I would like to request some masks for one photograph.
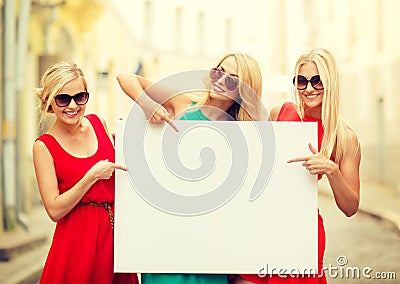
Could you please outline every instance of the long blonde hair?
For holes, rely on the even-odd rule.
[[[239,90],[240,98],[241,102],[235,102],[227,112],[237,121],[262,120],[266,117],[265,110],[263,107],[261,100],[262,90],[262,75],[258,64],[256,60],[248,54],[240,53],[230,53],[223,56],[215,67],[219,67],[223,62],[223,61],[229,57],[234,57],[238,66]],[[209,96],[208,96],[198,103],[203,105],[208,100]],[[207,84],[212,85],[209,81]]]
[[[323,48],[316,48],[300,56],[296,63],[294,72],[297,77],[300,68],[303,64],[311,62],[315,64],[318,70],[324,89],[321,112],[322,124],[324,128],[324,134],[321,147],[321,153],[329,158],[334,154],[334,161],[339,162],[344,156],[344,154],[349,146],[350,141],[350,129],[341,118],[340,113],[340,96],[339,75],[336,61],[333,55],[327,50]],[[300,97],[299,93],[295,88],[294,96],[297,104],[299,113],[302,118],[304,117],[304,104]]]
[[[51,103],[54,98],[59,92],[65,84],[77,78],[81,79],[84,85],[85,91],[87,91],[87,83],[83,72],[76,64],[67,62],[60,62],[51,66],[47,69],[42,77],[41,82],[41,87],[36,89],[36,94],[38,98],[38,103],[37,107],[40,114],[40,123],[42,123],[44,117],[48,114],[53,112],[52,108]]]

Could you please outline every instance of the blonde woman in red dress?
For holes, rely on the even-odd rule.
[[[334,57],[327,49],[317,48],[300,56],[295,66],[293,82],[295,89],[295,103],[285,103],[272,109],[270,114],[272,120],[283,121],[313,121],[318,123],[318,137],[319,145],[309,145],[310,154],[303,157],[294,157],[289,162],[299,162],[310,173],[316,175],[320,178],[325,175],[329,182],[337,206],[346,216],[350,217],[358,211],[360,195],[360,180],[359,171],[361,156],[361,150],[357,136],[353,129],[340,118],[339,81],[338,68]],[[311,276],[274,275],[263,278],[253,275],[243,275],[235,280],[235,284],[256,283],[281,284],[322,284],[327,283],[323,270],[323,260],[325,248],[325,232],[322,218],[318,211],[318,263],[319,275]]]
[[[113,274],[113,228],[114,196],[114,169],[127,170],[122,166],[114,163],[114,147],[104,121],[94,114],[84,115],[89,96],[87,84],[82,70],[72,63],[62,62],[49,67],[42,78],[42,88],[38,89],[39,107],[42,114],[54,113],[55,121],[48,131],[37,139],[33,146],[33,157],[36,175],[41,197],[45,208],[50,218],[57,223],[51,247],[42,274],[40,283],[94,283],[98,284],[123,283],[139,283],[136,274]]]

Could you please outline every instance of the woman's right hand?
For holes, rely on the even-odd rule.
[[[123,91],[141,107],[150,123],[158,123],[167,122],[178,133],[178,129],[172,121],[170,115],[163,105],[166,102],[176,98],[177,91],[161,85],[155,84],[151,81],[141,76],[128,73],[122,73],[117,76],[117,79]]]
[[[127,168],[121,165],[113,163],[106,159],[107,160],[102,160],[98,162],[94,165],[92,167],[87,173],[88,176],[93,176],[94,180],[109,179],[112,175],[115,169],[119,169],[122,170],[127,171]]]
[[[144,112],[150,123],[157,124],[159,124],[165,122],[169,124],[177,133],[179,130],[176,125],[172,122],[170,115],[171,115],[166,109],[165,107],[153,101],[152,103],[142,104],[141,106]]]

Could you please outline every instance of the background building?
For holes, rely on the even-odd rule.
[[[118,51],[118,46],[133,50],[134,43],[131,37],[127,37],[123,25],[106,1],[96,0],[85,1],[73,0],[64,1],[58,0],[24,0],[18,1],[6,0],[1,2],[2,13],[1,62],[1,122],[0,126],[2,131],[1,156],[1,219],[0,232],[13,230],[17,224],[27,228],[26,216],[30,211],[31,207],[41,203],[34,174],[32,156],[32,147],[34,140],[50,125],[51,119],[41,130],[38,125],[38,115],[36,108],[35,88],[40,86],[40,78],[49,65],[62,60],[75,62],[85,71],[89,84],[89,91],[93,94],[88,105],[88,112],[99,112],[109,121],[115,121],[120,105],[116,100],[114,65],[123,62],[135,62],[137,55],[135,51],[120,57],[126,51]],[[118,43],[111,49],[104,42]]]
[[[292,70],[298,56],[305,50],[315,47],[326,47],[336,56],[341,73],[342,93],[342,114],[359,135],[363,152],[362,167],[362,182],[376,181],[400,188],[398,173],[400,169],[400,115],[397,110],[400,106],[400,52],[400,18],[395,14],[400,8],[400,2],[396,0],[266,0],[229,1],[159,0],[18,0],[0,0],[2,19],[0,26],[1,34],[1,70],[0,130],[2,134],[0,183],[1,219],[0,233],[11,230],[18,224],[30,227],[24,220],[31,207],[40,203],[33,167],[31,150],[34,139],[45,129],[39,130],[34,91],[44,70],[51,64],[60,60],[74,61],[85,70],[92,96],[87,111],[97,112],[107,120],[110,130],[114,129],[113,121],[128,114],[131,103],[119,88],[114,76],[123,71],[138,72],[157,80],[176,72],[197,69],[209,69],[224,53],[236,51],[248,53],[257,59],[262,70],[264,82],[263,95],[265,104],[268,109],[282,100],[290,99]]]
[[[226,52],[237,51],[249,53],[258,60],[264,77],[263,92],[263,100],[268,109],[283,100],[291,98],[291,79],[294,65],[297,58],[303,51],[316,47],[324,47],[330,50],[337,59],[341,76],[342,114],[345,119],[359,134],[363,153],[361,170],[363,182],[374,181],[385,182],[400,189],[400,182],[396,174],[400,169],[400,130],[399,126],[400,116],[397,110],[400,105],[400,96],[396,95],[400,87],[399,75],[400,45],[399,35],[400,29],[400,21],[395,14],[400,6],[400,2],[393,0],[369,0],[363,1],[347,0],[271,0],[267,1],[249,0],[245,2],[219,1],[194,1],[172,0],[167,2],[160,0],[118,0],[114,5],[125,20],[132,33],[143,45],[144,49],[140,54],[145,58],[148,75],[157,78],[188,69],[209,68]]]

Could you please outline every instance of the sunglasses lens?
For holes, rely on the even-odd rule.
[[[86,92],[82,92],[77,94],[73,97],[76,103],[76,104],[81,105],[85,104],[87,103],[89,94]]]
[[[318,75],[313,76],[310,80],[310,82],[314,89],[319,90],[323,89],[323,85],[320,79],[320,76]]]
[[[238,83],[237,79],[236,79],[231,76],[226,76],[225,79],[225,83],[227,88],[231,91],[232,91],[236,89],[238,85]],[[220,79],[220,78],[224,76],[224,72],[221,70],[217,68],[212,68],[210,71],[209,75],[211,79],[211,80],[215,81]]]
[[[236,89],[238,85],[238,81],[236,79],[229,76],[228,75],[225,79],[225,83],[227,88],[231,91],[235,90]]]
[[[69,105],[71,101],[72,97],[68,95],[63,94],[55,96],[55,101],[57,105],[57,106],[62,107]]]
[[[308,81],[304,76],[300,75],[298,75],[297,78],[297,84],[296,81],[296,77],[293,78],[293,83],[296,87],[297,89],[302,90],[306,88],[308,83]]]
[[[220,70],[216,68],[212,68],[210,71],[209,75],[212,80],[216,80],[220,79],[223,75],[223,71]]]
[[[307,88],[308,82],[310,82],[312,87],[317,90],[321,90],[324,89],[323,85],[320,79],[320,76],[318,75],[313,76],[310,80],[307,80],[307,78],[301,75],[297,75],[299,76],[293,78],[293,83],[299,91],[300,90],[304,90]],[[297,81],[296,83],[296,79],[297,77]]]
[[[56,95],[55,98],[56,105],[60,107],[65,107],[69,105],[72,99],[74,99],[75,103],[78,105],[83,105],[87,103],[89,97],[89,93],[87,92],[80,92],[82,93],[78,93],[73,96],[72,96],[65,94]]]

